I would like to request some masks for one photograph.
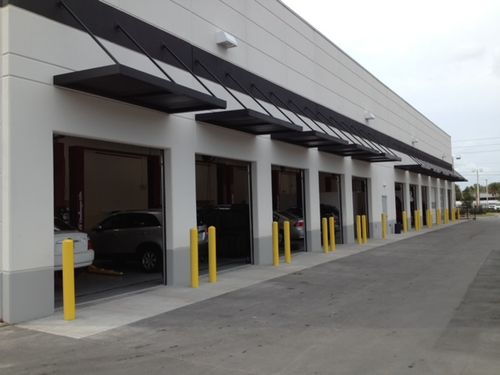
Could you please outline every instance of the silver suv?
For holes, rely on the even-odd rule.
[[[96,257],[107,258],[122,258],[133,256],[139,260],[144,271],[149,272],[156,272],[161,270],[162,266],[163,253],[162,222],[162,214],[161,210],[139,210],[121,211],[115,212],[108,216],[89,232],[89,236],[92,242],[95,252]],[[206,226],[199,224],[198,227],[200,244],[206,243],[207,231]]]

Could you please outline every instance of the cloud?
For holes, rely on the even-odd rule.
[[[480,59],[485,56],[486,51],[485,47],[481,46],[464,46],[452,52],[451,59],[454,62],[463,62]]]
[[[497,54],[493,61],[493,65],[492,69],[493,75],[500,77],[500,53],[498,54]]]

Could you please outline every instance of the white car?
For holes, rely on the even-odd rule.
[[[79,231],[65,223],[64,221],[58,218],[54,218],[54,269],[57,271],[62,269],[62,248],[63,240],[70,239],[74,240],[74,252],[75,268],[79,268],[88,266],[92,264],[94,259],[94,250],[93,250],[87,234]]]

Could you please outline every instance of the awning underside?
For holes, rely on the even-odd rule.
[[[467,181],[464,177],[457,172],[453,170],[449,170],[421,160],[412,156],[411,159],[416,163],[414,164],[395,165],[395,168],[405,170],[412,172],[421,174],[446,180],[458,182],[459,181]]]
[[[114,64],[106,66],[53,76],[55,85],[89,93],[169,113],[175,113],[226,108],[226,101],[144,72],[119,64]]]
[[[283,132],[300,132],[302,127],[292,123],[268,115],[251,109],[246,108],[246,109],[222,111],[199,114],[195,116],[196,120],[215,125],[220,126],[234,130],[242,131],[256,135],[271,134]]]

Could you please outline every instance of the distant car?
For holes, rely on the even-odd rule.
[[[303,218],[298,216],[291,212],[287,211],[273,211],[273,221],[279,222],[278,223],[280,238],[280,242],[283,235],[284,222],[289,220],[290,224],[290,238],[293,240],[303,239],[305,236],[305,224]]]
[[[79,231],[67,224],[61,218],[54,218],[54,268],[57,272],[62,269],[62,248],[63,240],[68,239],[72,239],[74,242],[74,256],[75,268],[79,268],[88,266],[92,264],[94,259],[94,252],[90,241],[87,234]]]
[[[132,257],[138,259],[144,271],[149,272],[160,271],[162,266],[163,250],[162,211],[158,209],[152,209],[150,210],[136,210],[118,211],[111,214],[103,220],[89,232],[89,234],[98,258],[118,258],[122,259]],[[200,245],[207,243],[207,226],[199,222],[198,225],[198,236]]]

